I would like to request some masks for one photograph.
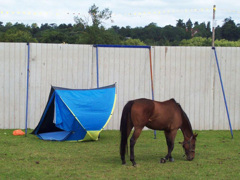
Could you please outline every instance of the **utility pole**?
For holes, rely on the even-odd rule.
[[[213,17],[212,30],[212,47],[214,47],[215,35],[215,28],[216,24],[215,21],[215,17],[216,5],[214,5],[213,8]]]

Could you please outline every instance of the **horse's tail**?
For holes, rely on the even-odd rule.
[[[121,157],[124,157],[126,152],[127,141],[128,137],[127,132],[128,128],[127,124],[128,126],[128,120],[132,119],[131,118],[131,110],[133,103],[133,101],[129,101],[124,107],[122,113],[120,128],[121,137],[120,148],[120,153]]]

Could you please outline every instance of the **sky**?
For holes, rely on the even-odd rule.
[[[167,25],[176,25],[177,20],[181,19],[186,23],[190,18],[193,23],[197,21],[200,23],[205,22],[212,22],[213,16],[213,5],[216,5],[216,25],[222,25],[225,18],[231,17],[236,24],[240,23],[240,5],[239,0],[93,0],[19,0],[0,0],[0,21],[6,24],[7,22],[16,23],[22,23],[30,25],[37,22],[38,26],[46,23],[50,24],[55,23],[58,25],[63,23],[68,24],[74,24],[74,17],[82,18],[90,23],[90,17],[88,13],[89,8],[94,4],[101,10],[108,8],[112,12],[112,16],[111,20],[104,21],[103,25],[107,28],[114,26],[124,27],[128,26],[132,27],[143,27],[151,23],[156,23],[158,26],[163,27]]]

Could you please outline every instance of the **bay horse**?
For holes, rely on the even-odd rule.
[[[148,99],[137,99],[128,102],[124,107],[122,113],[120,128],[121,137],[120,148],[120,154],[123,165],[126,164],[125,157],[127,146],[127,141],[133,127],[134,127],[134,131],[132,136],[130,140],[130,160],[133,166],[137,165],[136,164],[134,154],[134,146],[142,131],[145,126],[151,129],[156,130],[163,130],[165,134],[167,146],[168,146],[168,152],[166,156],[159,161],[164,164],[168,159],[172,163],[174,160],[171,154],[173,150],[174,146],[174,142],[178,129],[180,128],[184,136],[184,140],[181,144],[185,151],[186,158],[190,161],[194,159],[195,155],[195,145],[197,134],[193,134],[192,128],[189,120],[186,114],[183,110],[179,103],[172,99],[162,102],[155,101]]]

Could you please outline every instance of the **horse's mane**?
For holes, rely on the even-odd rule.
[[[182,108],[180,104],[176,102],[176,104],[180,107],[182,114],[183,119],[182,117],[183,121],[183,124],[186,126],[190,129],[192,136],[193,134],[193,132],[191,124],[189,119],[187,115]]]

